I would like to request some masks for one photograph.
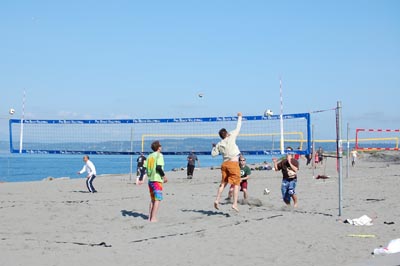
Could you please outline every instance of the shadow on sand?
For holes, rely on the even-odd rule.
[[[216,216],[218,215],[227,217],[231,217],[231,215],[227,213],[214,211],[208,210],[196,210],[192,209],[192,210],[185,209],[180,210],[183,212],[190,212],[199,213],[208,216]]]
[[[133,211],[121,210],[121,212],[122,216],[127,217],[125,216],[130,216],[136,218],[140,217],[141,218],[145,220],[148,220],[149,216],[142,213],[134,212]]]

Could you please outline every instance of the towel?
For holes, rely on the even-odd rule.
[[[369,226],[373,225],[372,220],[371,218],[366,215],[364,215],[358,218],[352,219],[346,219],[344,223],[348,223],[352,225],[359,226]]]

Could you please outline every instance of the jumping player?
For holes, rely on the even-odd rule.
[[[239,111],[238,116],[236,129],[228,133],[228,132],[225,128],[219,129],[219,135],[222,140],[216,144],[213,144],[211,155],[214,157],[220,154],[223,156],[223,162],[221,166],[222,179],[220,185],[218,189],[216,198],[214,202],[214,207],[219,210],[219,204],[222,192],[228,183],[234,185],[233,194],[233,202],[232,207],[235,211],[239,211],[237,204],[238,198],[238,190],[240,183],[240,168],[238,163],[239,159],[240,151],[236,143],[236,139],[239,133],[241,128],[242,119],[242,115]]]

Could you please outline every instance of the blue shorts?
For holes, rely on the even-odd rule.
[[[283,179],[282,182],[281,189],[282,195],[282,199],[283,199],[285,203],[290,204],[291,196],[296,194],[295,191],[296,186],[297,182],[297,179]]]

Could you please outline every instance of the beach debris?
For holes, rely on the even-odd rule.
[[[262,218],[258,218],[252,220],[259,221],[266,220],[267,219],[271,219],[279,217],[283,217],[283,215],[281,214],[277,214],[279,215],[274,215],[264,218],[265,217]]]
[[[48,181],[63,180],[67,180],[71,178],[67,177],[61,177],[57,178],[50,176],[41,180],[44,181]]]
[[[383,201],[386,199],[379,199],[371,198],[367,198],[366,201]]]
[[[265,188],[263,192],[264,195],[269,195],[270,194],[270,190],[267,188]]]
[[[372,253],[373,255],[384,254],[388,254],[399,253],[400,251],[400,238],[392,240],[391,240],[386,247],[375,248],[373,252]]]
[[[314,178],[316,179],[327,179],[330,177],[326,175],[319,175]]]
[[[294,212],[299,213],[305,214],[320,215],[330,217],[334,216],[333,215],[328,213],[318,212],[311,212],[298,210],[294,210]],[[285,207],[286,209],[286,206]]]
[[[347,219],[342,223],[346,223],[357,226],[369,226],[373,225],[372,220],[371,218],[366,215],[364,215],[358,218],[352,219]]]
[[[384,224],[388,225],[392,225],[396,223],[392,222],[386,222],[385,220]]]
[[[149,241],[154,240],[161,239],[169,237],[184,236],[194,234],[200,234],[205,232],[207,230],[205,229],[200,229],[198,230],[188,232],[176,233],[175,233],[164,235],[157,236],[146,238],[135,240],[131,241],[131,243],[137,243]]]
[[[93,246],[91,247],[97,246],[108,247],[112,247],[112,245],[109,245],[104,242],[96,243],[91,243],[75,242],[58,241],[54,242],[60,244],[72,244],[84,246]]]
[[[346,236],[351,237],[366,238],[375,238],[376,236],[372,234],[349,234]]]
[[[386,199],[381,199],[367,198],[366,201],[370,201],[375,202],[383,201]]]

